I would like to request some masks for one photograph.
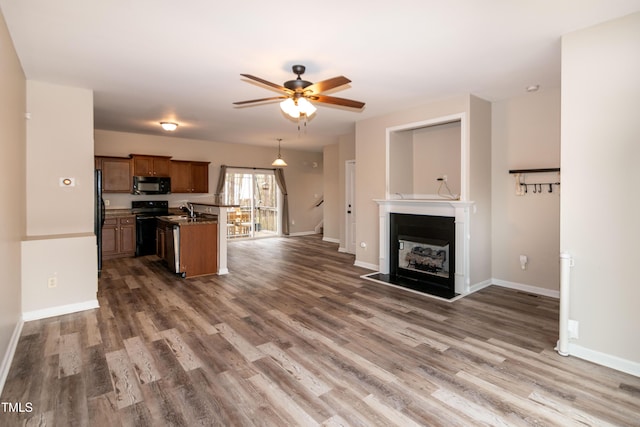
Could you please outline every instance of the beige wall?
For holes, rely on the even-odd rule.
[[[346,214],[347,210],[346,201],[346,161],[355,161],[356,157],[355,152],[355,133],[350,134],[344,135],[339,138],[339,193],[338,206],[339,204],[339,211],[340,247],[340,251],[346,251]],[[355,167],[357,168],[357,163]]]
[[[130,208],[132,200],[168,200],[171,207],[178,206],[185,201],[197,201],[212,203],[221,165],[263,168],[272,168],[271,163],[277,155],[277,147],[275,143],[273,148],[258,147],[249,145],[214,142],[163,136],[158,136],[100,130],[95,130],[95,155],[128,157],[131,153],[172,156],[173,160],[211,161],[209,168],[209,194],[176,194],[157,196],[135,196],[128,194],[105,194],[104,199],[109,201],[109,208]],[[322,206],[316,207],[323,194],[323,153],[292,150],[286,149],[286,141],[283,140],[281,154],[288,165],[284,171],[289,197],[290,219],[290,233],[312,233],[322,220]]]
[[[27,85],[27,109],[31,117],[27,122],[27,234],[31,236],[73,233],[94,232],[94,217],[93,129],[93,93],[89,90],[72,88],[28,80]],[[75,187],[60,187],[59,180],[63,177],[75,178]]]
[[[576,266],[571,269],[570,318],[579,322],[579,338],[570,342],[569,353],[606,363],[626,367],[628,371],[640,376],[640,341],[638,337],[640,289],[638,282],[638,241],[640,237],[639,202],[640,176],[638,168],[640,160],[640,121],[637,116],[640,109],[640,12],[626,17],[566,35],[562,40],[561,163],[563,184],[561,193],[560,248],[574,258]]]
[[[446,117],[466,117],[460,127],[458,141],[461,147],[465,146],[466,157],[460,152],[460,166],[455,168],[460,174],[460,190],[463,200],[473,201],[476,209],[470,215],[470,231],[472,235],[470,242],[470,285],[485,284],[491,277],[491,105],[487,101],[468,95],[458,97],[432,103],[421,107],[363,121],[356,123],[356,157],[357,161],[356,182],[356,203],[358,212],[356,264],[366,268],[377,269],[379,261],[379,227],[378,206],[373,199],[385,199],[386,173],[386,141],[387,129],[437,120]],[[421,171],[422,176],[435,176],[444,171],[439,167],[433,166],[433,171]],[[468,171],[468,175],[462,176],[463,162]],[[392,142],[389,147],[390,154],[393,158],[394,146]],[[410,181],[405,177],[398,179],[404,182]],[[366,247],[360,247],[359,242],[364,242]],[[405,152],[399,158],[407,158]],[[400,167],[395,160],[395,168]],[[452,177],[454,184],[458,179]],[[428,156],[426,152],[420,155]]]
[[[418,194],[433,195],[437,194],[441,184],[436,179],[447,174],[447,184],[454,195],[460,195],[460,169],[461,131],[459,122],[455,122],[413,130],[413,139],[412,168],[413,176],[413,193]],[[446,187],[442,184],[441,194],[447,195]]]
[[[358,217],[356,235],[356,264],[376,270],[379,262],[379,231],[378,206],[373,199],[385,199],[386,139],[386,128],[452,115],[467,111],[468,105],[468,96],[462,96],[452,99],[432,103],[421,107],[356,122],[356,204]],[[366,247],[360,247],[361,242],[365,243]]]
[[[1,144],[0,167],[0,198],[3,202],[3,211],[0,223],[0,270],[2,274],[0,286],[0,391],[9,368],[10,356],[16,344],[21,323],[21,254],[20,243],[26,232],[26,162],[25,158],[26,136],[24,115],[26,110],[26,81],[3,18],[0,13],[0,138]]]
[[[469,96],[469,150],[468,157],[469,169],[468,186],[469,200],[475,202],[470,214],[470,285],[489,284],[492,277],[491,262],[492,238],[491,233],[492,203],[491,199],[492,195],[491,173],[492,169],[491,158],[492,135],[491,122],[491,103],[475,96]]]
[[[31,116],[27,123],[27,148],[26,152],[27,176],[27,237],[22,243],[22,308],[24,318],[28,320],[97,307],[97,249],[94,231],[94,199],[93,122],[93,94],[90,90],[67,87],[34,81],[27,81],[27,110]],[[75,187],[60,187],[60,178],[73,178]],[[48,286],[49,278],[57,278],[57,284],[53,289]]]
[[[507,171],[514,169],[549,168],[560,168],[560,89],[543,88],[540,92],[528,94],[492,104],[493,115],[492,180],[493,185],[492,202],[492,220],[493,236],[492,269],[494,278],[515,286],[536,288],[540,292],[558,296],[559,285],[560,219],[560,189],[554,185],[552,194],[548,192],[548,186],[544,186],[542,193],[529,192],[522,196],[516,195],[516,178]],[[524,182],[559,182],[558,173],[524,174]],[[519,258],[520,254],[526,255],[529,260],[526,270],[522,270]]]
[[[340,169],[339,158],[339,144],[333,144],[323,147],[323,160],[324,168],[323,185],[324,193],[323,216],[324,225],[323,228],[323,239],[327,241],[340,243],[340,214],[339,210],[340,184],[339,167]]]

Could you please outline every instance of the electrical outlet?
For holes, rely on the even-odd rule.
[[[110,204],[110,200],[106,199],[104,199],[104,202],[105,206],[109,206]]]
[[[444,175],[442,175],[442,180],[445,182],[447,182],[448,178],[446,174]]]
[[[569,320],[568,323],[568,330],[569,338],[579,339],[579,322],[575,320]]]
[[[55,276],[51,276],[53,277],[49,277],[48,280],[47,285],[48,283],[48,288],[53,288],[57,287],[57,277]]]

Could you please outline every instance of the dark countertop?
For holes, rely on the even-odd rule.
[[[160,216],[156,219],[178,225],[196,225],[217,224],[218,222],[217,216],[199,216],[195,218],[190,218],[186,215],[171,215],[167,216]]]

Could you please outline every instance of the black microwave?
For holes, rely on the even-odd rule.
[[[132,194],[142,195],[151,194],[171,194],[171,181],[170,177],[156,177],[134,176],[133,181]]]

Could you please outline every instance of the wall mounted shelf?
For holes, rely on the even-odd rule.
[[[517,169],[509,170],[509,173],[511,174],[536,173],[559,172],[560,172],[560,168],[539,168],[537,169]]]

